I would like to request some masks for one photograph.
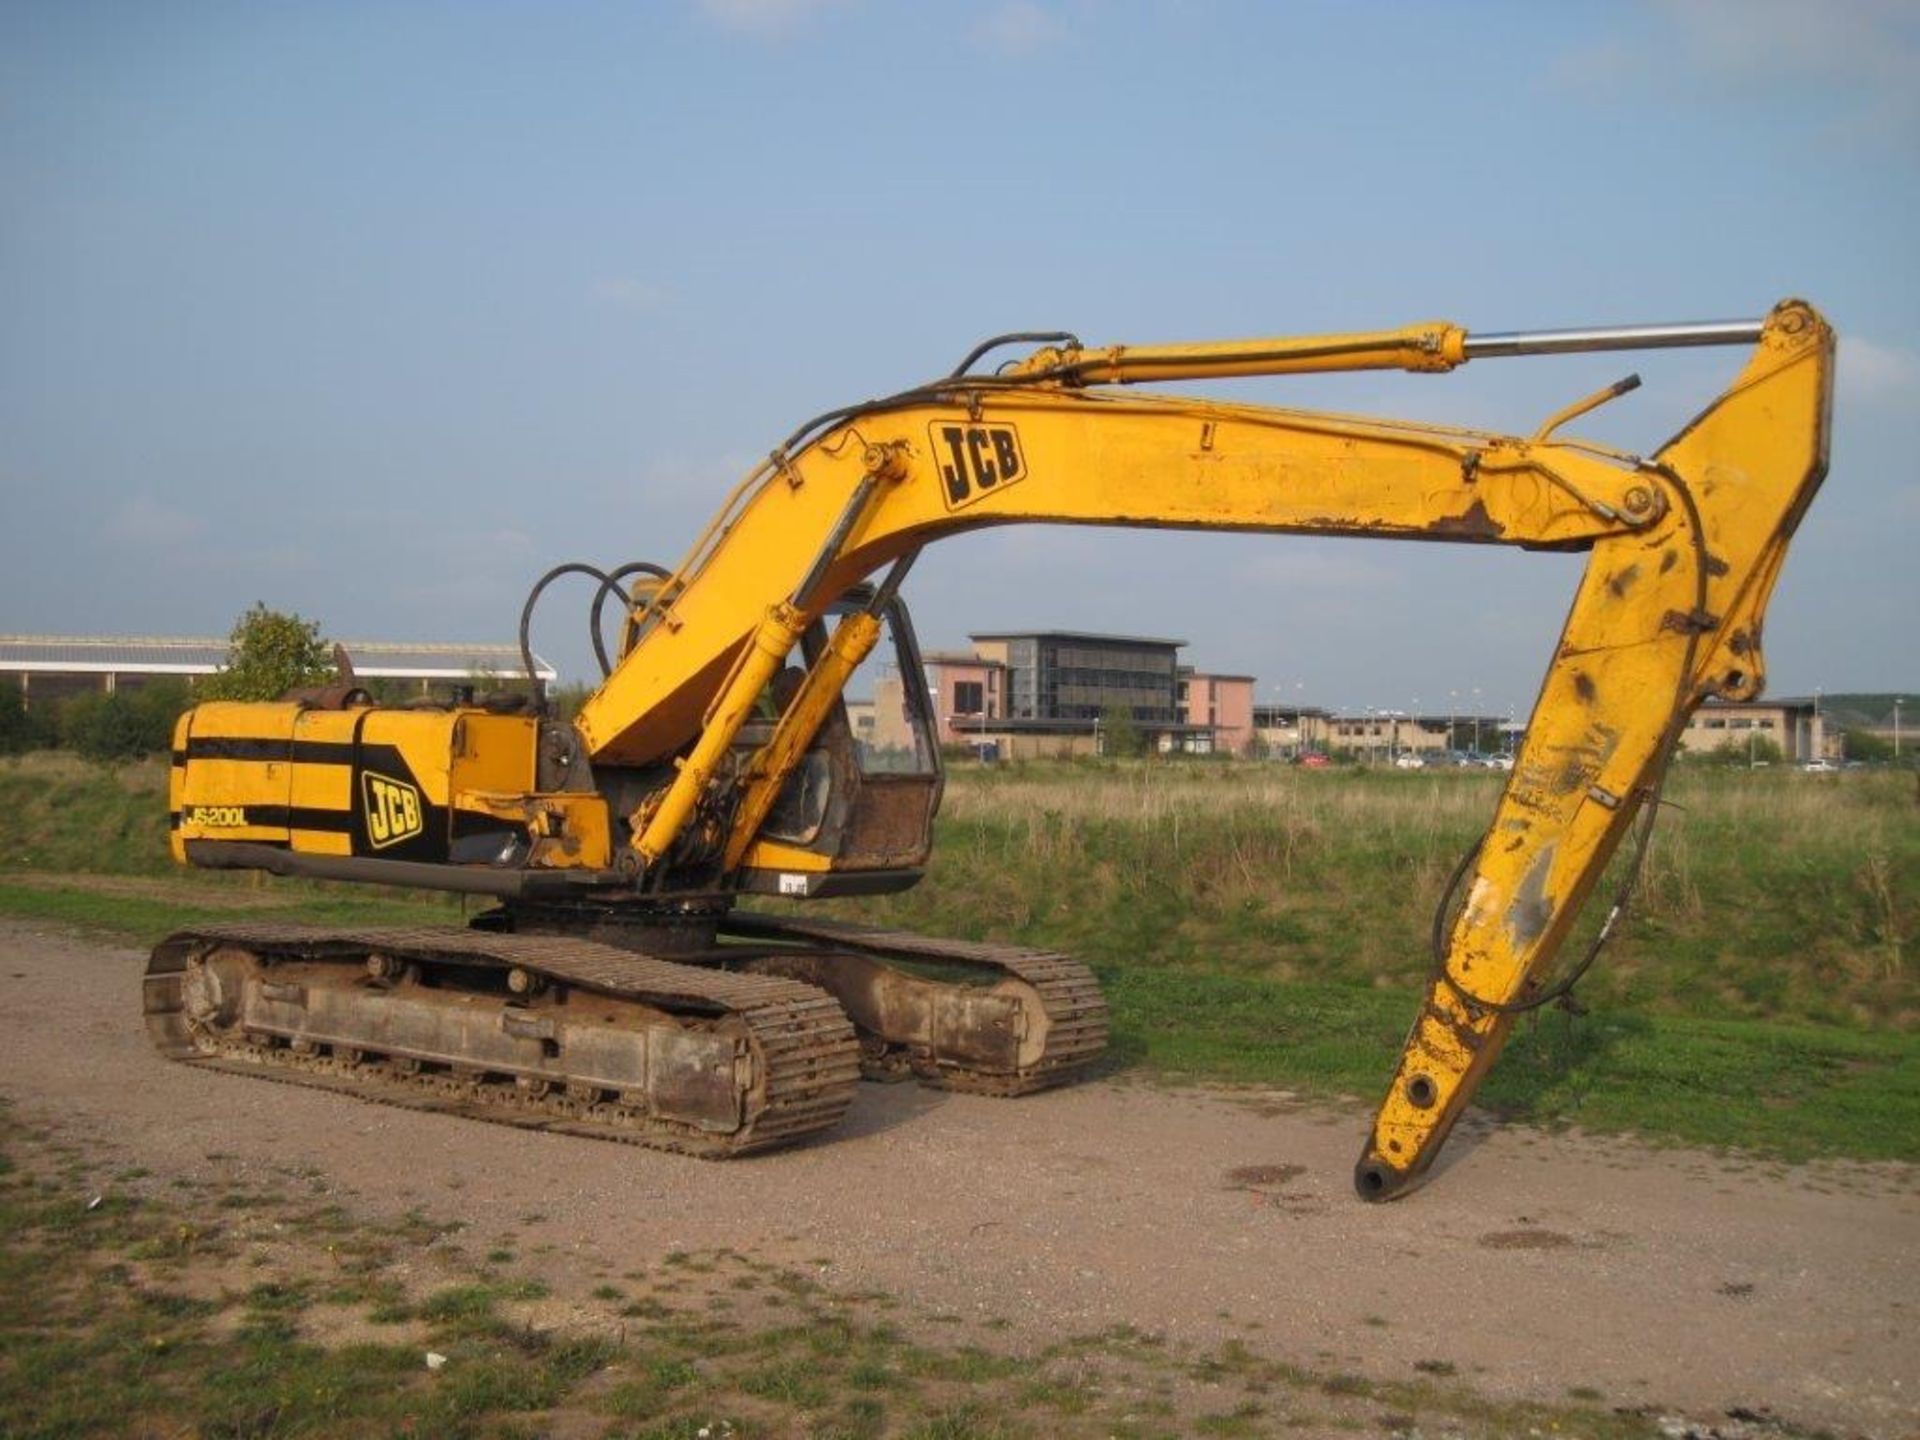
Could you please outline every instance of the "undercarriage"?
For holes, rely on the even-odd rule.
[[[562,916],[494,910],[469,929],[334,929],[281,925],[211,925],[177,933],[155,948],[146,974],[144,1007],[151,1036],[164,1055],[219,1070],[280,1079],[403,1106],[722,1159],[772,1149],[833,1128],[852,1100],[856,1078],[917,1079],[946,1088],[1011,1097],[1082,1075],[1106,1048],[1107,1011],[1090,971],[1059,954],[752,913],[700,916],[696,908],[642,929],[608,917],[593,933],[627,943],[540,932]]]

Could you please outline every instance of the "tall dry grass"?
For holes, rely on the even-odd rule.
[[[1316,772],[1248,762],[959,767],[950,777],[929,878],[911,893],[841,907],[934,933],[1015,939],[1067,949],[1099,964],[1414,987],[1427,972],[1430,916],[1453,866],[1491,817],[1503,777],[1480,772]],[[1920,888],[1920,814],[1911,773],[1858,771],[1837,775],[1680,769],[1668,789],[1629,922],[1585,987],[1591,997],[1674,1013],[1803,1018],[1906,1029],[1920,1022],[1920,989],[1911,970]],[[167,875],[164,763],[109,770],[61,755],[0,761],[0,868]]]
[[[1425,973],[1430,914],[1454,865],[1490,819],[1504,777],[1484,772],[1314,772],[1254,763],[1148,764],[964,767],[950,777],[933,870],[919,892],[855,907],[898,923],[1068,946],[1100,962],[1198,966],[1283,978],[1336,978],[1374,984],[1413,984]],[[1920,818],[1907,776],[1891,773],[1719,772],[1681,770],[1669,786],[1638,883],[1633,920],[1589,983],[1590,993],[1683,1012],[1794,1016],[1905,1027],[1920,1019],[1920,999],[1907,972],[1920,882]],[[1625,871],[1620,858],[1597,894],[1610,895]]]

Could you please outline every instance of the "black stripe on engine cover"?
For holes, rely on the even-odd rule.
[[[351,742],[297,741],[240,737],[207,737],[189,736],[185,759],[264,761],[346,765],[354,763],[356,746]]]

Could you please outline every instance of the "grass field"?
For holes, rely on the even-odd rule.
[[[969,767],[952,774],[929,879],[907,895],[843,905],[851,913],[935,933],[1060,947],[1095,965],[1114,1005],[1115,1063],[1147,1073],[1372,1098],[1403,1038],[1426,970],[1429,912],[1452,866],[1492,809],[1500,778],[1476,773],[1316,772],[1246,763]],[[1580,993],[1591,1014],[1523,1021],[1480,1101],[1511,1117],[1799,1156],[1920,1160],[1920,998],[1910,966],[1920,885],[1920,815],[1911,774],[1693,771],[1675,777],[1631,920]],[[440,897],[174,870],[166,856],[162,766],[106,770],[56,755],[0,764],[0,912],[83,925],[150,941],[179,925],[228,909],[300,919],[459,923],[462,904]]]

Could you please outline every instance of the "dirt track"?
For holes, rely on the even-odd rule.
[[[1203,1346],[1229,1338],[1312,1367],[1412,1380],[1415,1362],[1446,1362],[1488,1395],[1555,1400],[1588,1386],[1614,1405],[1658,1405],[1704,1416],[1762,1406],[1793,1422],[1891,1438],[1920,1431],[1920,1174],[1908,1167],[1777,1167],[1513,1130],[1459,1132],[1434,1183],[1395,1206],[1362,1206],[1348,1188],[1364,1118],[1272,1097],[1108,1083],[1012,1102],[868,1085],[835,1139],[729,1166],[377,1107],[322,1093],[210,1074],[162,1061],[149,1050],[138,1008],[139,953],[0,921],[0,991],[7,1014],[0,1093],[116,1159],[175,1176],[271,1165],[310,1166],[369,1214],[421,1208],[487,1236],[512,1231],[552,1244],[557,1285],[677,1250],[726,1246],[789,1264],[828,1258],[827,1284],[891,1292],[912,1307],[1010,1323],[1014,1339],[1050,1339],[1126,1323]]]

